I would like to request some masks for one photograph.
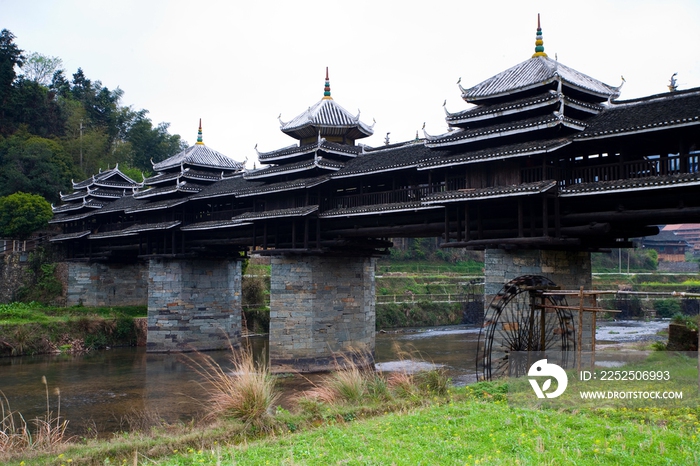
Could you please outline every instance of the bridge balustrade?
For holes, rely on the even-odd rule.
[[[321,207],[322,211],[340,208],[349,208],[373,205],[397,203],[418,201],[427,195],[434,192],[440,192],[445,190],[445,183],[436,183],[431,185],[423,185],[414,187],[368,193],[355,194],[328,198],[323,200]]]
[[[567,169],[552,167],[545,167],[546,178],[542,177],[543,167],[531,167],[521,170],[521,179],[523,183],[541,181],[545,179],[558,180],[560,185],[564,186],[584,183],[642,178],[649,177],[673,175],[683,173],[697,173],[700,169],[700,156],[697,151],[685,156],[671,155],[667,157],[654,156],[647,159],[618,163],[620,162],[596,165],[577,166]]]

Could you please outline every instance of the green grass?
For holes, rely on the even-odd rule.
[[[0,325],[9,324],[41,323],[56,322],[65,322],[70,320],[89,317],[113,318],[122,316],[131,317],[147,317],[147,306],[106,307],[89,307],[78,306],[65,308],[46,306],[33,302],[31,303],[22,303],[0,304]]]

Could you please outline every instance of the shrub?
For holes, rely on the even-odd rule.
[[[665,299],[659,299],[654,302],[654,308],[656,311],[658,317],[669,318],[675,315],[680,313],[681,309],[680,303],[677,299],[671,298]]]

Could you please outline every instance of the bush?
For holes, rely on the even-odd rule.
[[[659,299],[654,302],[654,308],[656,311],[658,317],[668,318],[672,317],[676,314],[680,314],[681,310],[680,302],[676,299],[672,298],[668,298],[664,299]]]

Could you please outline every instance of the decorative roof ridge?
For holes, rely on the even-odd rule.
[[[682,98],[694,95],[700,95],[700,87],[695,87],[695,88],[655,94],[624,100],[613,100],[607,103],[607,108],[611,109],[639,103],[666,100],[676,98]]]

